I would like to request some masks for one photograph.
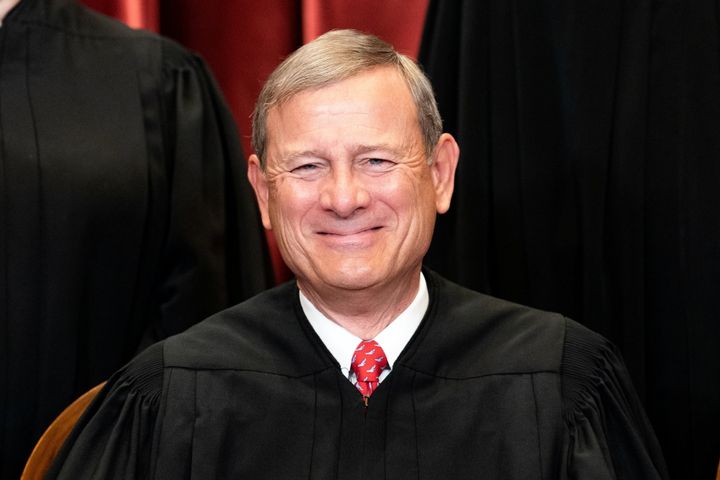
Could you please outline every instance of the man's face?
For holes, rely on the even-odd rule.
[[[430,243],[437,211],[445,211],[449,205],[449,196],[437,188],[438,176],[428,164],[413,102],[406,84],[394,69],[382,66],[319,89],[302,92],[268,113],[267,163],[264,175],[258,169],[256,156],[250,159],[249,176],[257,193],[265,227],[272,229],[283,257],[303,288],[354,290],[399,284],[418,274],[422,259]]]

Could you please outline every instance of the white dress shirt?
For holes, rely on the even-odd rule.
[[[414,299],[408,307],[401,313],[383,330],[374,338],[384,351],[390,368],[383,371],[379,379],[380,383],[388,375],[398,357],[416,331],[426,312],[429,302],[429,295],[425,279],[421,272],[418,291]],[[299,295],[302,309],[312,327],[326,347],[338,362],[342,372],[350,381],[354,383],[354,374],[350,369],[353,354],[359,343],[363,340],[372,340],[357,337],[341,326],[323,315],[307,298],[300,290]]]

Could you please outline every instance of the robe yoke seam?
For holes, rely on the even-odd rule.
[[[158,462],[157,457],[159,454],[161,441],[165,425],[163,421],[164,415],[159,415],[165,410],[167,402],[167,390],[161,386],[161,391],[159,392],[158,409],[158,414],[154,426],[156,430],[151,446],[151,459],[152,465],[149,478],[153,479],[157,479],[157,468]],[[161,376],[163,382],[167,382],[168,386],[172,381],[173,370],[167,371],[167,380],[165,380],[165,373],[163,368]],[[164,356],[164,349],[162,353]]]
[[[134,41],[143,41],[162,42],[163,40],[150,34],[145,34],[141,31],[135,30],[131,30],[123,34],[112,35],[106,34],[94,34],[71,30],[51,23],[35,20],[26,20],[20,19],[15,23],[27,26],[40,27],[78,37],[86,38],[114,40],[119,39],[128,39]]]
[[[399,366],[407,369],[416,373],[425,375],[431,377],[447,380],[457,380],[457,381],[497,376],[531,376],[537,374],[552,374],[562,376],[560,371],[551,369],[543,370],[536,370],[512,372],[499,372],[475,375],[461,376],[456,377],[436,374],[427,372],[401,363]]]
[[[134,35],[131,33],[138,33],[137,29],[128,34],[120,34],[114,35],[102,34],[94,34],[74,31],[59,27],[55,25],[38,21],[33,21],[21,20],[16,23],[31,27],[38,27],[62,33],[78,38],[83,38],[113,41],[120,39],[128,40],[132,42],[150,42],[168,46],[173,44],[167,41],[163,38],[157,38],[151,34],[141,35]],[[195,71],[194,65],[187,64],[167,65],[163,56],[161,63],[160,61],[162,73],[166,73],[169,71]],[[202,61],[201,57],[192,52],[186,52],[188,60],[193,62]]]
[[[565,397],[565,377],[564,373],[565,369],[565,365],[564,365],[567,346],[568,324],[567,317],[563,317],[564,321],[563,336],[562,343],[561,356],[560,373],[559,384],[561,403],[561,411],[564,418],[567,407],[567,401]]]
[[[199,420],[198,409],[198,386],[197,371],[195,371],[193,375],[193,414],[194,420],[192,423],[191,432],[191,436],[189,444],[189,457],[191,473],[191,477],[194,477],[194,469],[195,461],[194,463],[195,444],[197,424]]]
[[[535,417],[535,421],[536,431],[535,429],[538,452],[539,471],[541,475],[541,480],[544,480],[544,475],[542,473],[545,472],[541,445],[542,439],[540,433],[540,429],[539,408],[534,375],[530,375],[530,379],[532,390],[533,398],[533,402],[535,407],[534,411]]]
[[[252,373],[264,375],[268,375],[286,378],[304,378],[311,377],[332,369],[334,366],[329,366],[318,370],[298,375],[293,375],[254,369],[226,367],[206,367],[200,368],[169,365],[165,365],[163,369],[172,370],[183,370],[193,372],[196,374],[200,372],[219,372],[223,371],[247,373]]]

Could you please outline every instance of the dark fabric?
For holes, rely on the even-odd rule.
[[[426,270],[430,299],[429,309],[419,328],[365,408],[361,396],[340,370],[303,315],[295,284],[285,284],[214,316],[186,332],[151,347],[115,375],[89,409],[58,458],[49,478],[73,479],[106,478],[206,479],[217,478],[288,479],[470,479],[652,479],[667,478],[659,449],[618,354],[606,340],[564,317],[522,307],[466,290]]]
[[[609,338],[619,346],[665,451],[672,475],[680,479],[712,479],[720,451],[720,328],[717,294],[720,289],[720,134],[720,31],[717,1],[600,0],[508,2],[504,0],[456,1],[434,0],[429,8],[420,58],[435,87],[446,129],[457,136],[461,149],[455,197],[449,214],[440,218],[427,263],[448,278],[475,289],[543,309],[559,311]]]
[[[0,29],[0,389],[0,478],[17,478],[33,444],[52,419],[78,395],[111,375],[141,348],[184,329],[212,313],[266,288],[267,280],[264,244],[254,202],[244,175],[244,163],[232,119],[203,61],[171,42],[129,28],[62,0],[24,0],[8,16]]]

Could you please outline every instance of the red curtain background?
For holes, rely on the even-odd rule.
[[[265,79],[283,58],[302,44],[333,28],[353,28],[374,34],[391,43],[401,52],[416,58],[419,50],[428,0],[369,0],[349,2],[345,0],[267,0],[260,2],[253,0],[207,0],[200,2],[193,0],[82,0],[86,5],[100,12],[118,19],[135,28],[143,28],[160,33],[201,54],[210,66],[235,117],[246,155],[250,153],[250,118],[256,97]],[[291,276],[278,254],[272,235],[267,234],[276,282],[284,281]]]

